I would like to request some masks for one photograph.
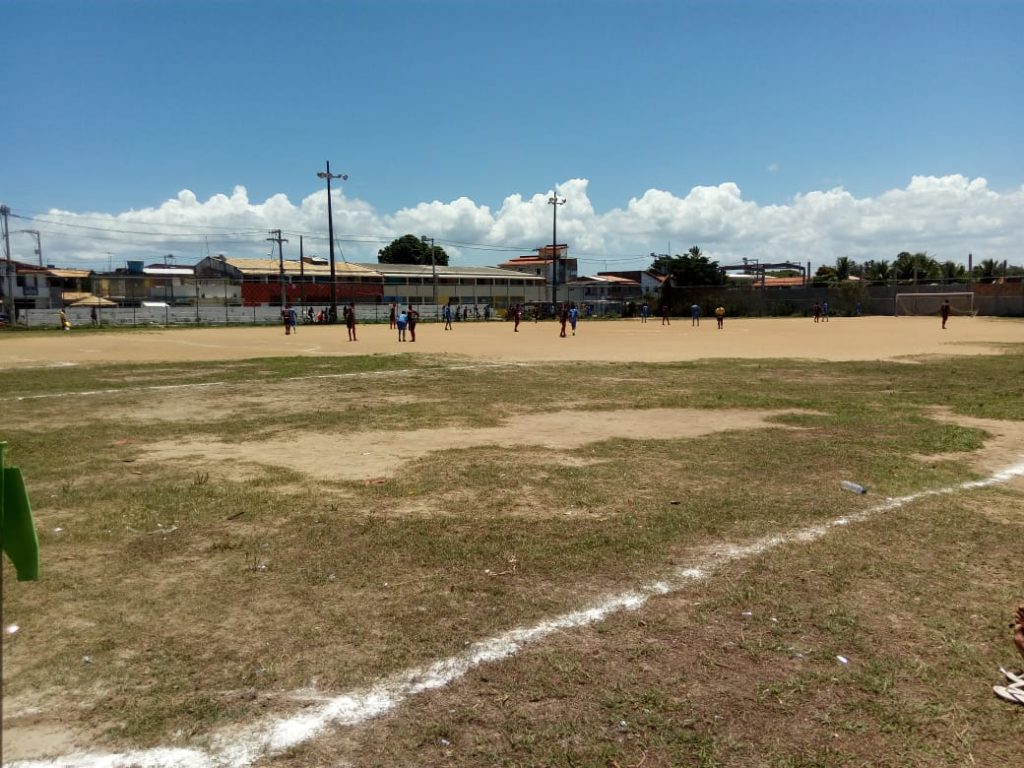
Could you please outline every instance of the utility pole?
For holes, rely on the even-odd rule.
[[[329,316],[329,320],[332,324],[337,321],[337,295],[334,241],[331,190],[331,180],[337,178],[347,180],[347,174],[331,174],[330,165],[326,160],[326,172],[318,172],[316,176],[327,181],[328,222],[329,228],[329,246],[330,276],[331,280],[330,291],[331,304]]]
[[[279,229],[268,232],[275,237],[268,238],[265,240],[277,243],[279,252],[279,279],[281,298],[281,306],[283,311],[286,304],[286,296],[284,278],[283,247],[283,243],[289,241],[282,238],[282,231]]]
[[[554,306],[557,302],[558,264],[557,225],[557,211],[558,207],[566,203],[566,199],[557,197],[557,192],[547,200],[553,207],[552,270],[552,303]]]
[[[40,268],[44,266],[41,245],[41,234],[38,230],[24,229],[22,230],[18,230],[15,232],[30,234],[35,237],[37,245],[35,253],[37,254]]]
[[[13,281],[14,269],[12,261],[9,234],[8,216],[11,209],[5,205],[0,205],[0,217],[2,217],[2,232],[5,256],[4,275],[5,279],[3,288],[4,300],[9,322],[13,322],[14,314]]]
[[[433,302],[435,313],[438,301],[437,298],[437,280],[434,238],[425,236],[421,236],[421,241],[425,243],[430,242],[430,254],[432,270],[433,288]]]

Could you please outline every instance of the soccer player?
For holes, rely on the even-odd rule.
[[[946,327],[950,312],[950,304],[947,298],[943,303],[940,308],[941,322],[941,328],[946,330]]]
[[[406,331],[408,316],[404,310],[401,310],[396,319],[396,325],[398,333],[398,340],[402,342],[406,341]]]
[[[720,305],[715,309],[715,313],[717,324],[717,329],[723,329],[724,327],[725,308]]]
[[[355,304],[351,303],[343,309],[343,312],[349,341],[357,341],[356,334],[356,315],[354,305]]]
[[[407,325],[410,336],[410,342],[416,342],[416,327],[419,317],[419,313],[414,308],[410,306],[407,313]]]

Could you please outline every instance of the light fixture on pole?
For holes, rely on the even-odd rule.
[[[566,199],[558,197],[556,193],[547,200],[553,207],[552,270],[552,304],[557,304],[558,261],[557,228],[557,211],[558,207],[566,203]]]
[[[433,292],[432,301],[436,311],[436,307],[438,302],[437,297],[437,280],[434,238],[429,237],[425,236],[421,236],[421,241],[425,243],[429,242],[430,246],[430,254],[432,270]]]
[[[331,174],[330,165],[328,160],[326,166],[326,171],[317,173],[318,177],[327,181],[328,220],[329,230],[330,289],[330,309],[329,316],[330,322],[337,322],[337,290],[334,245],[333,220],[331,194],[331,179],[348,180],[348,174]]]
[[[38,257],[40,267],[44,267],[41,245],[41,234],[38,230],[26,229],[21,230],[16,230],[16,232],[24,233],[33,235],[35,237],[37,246],[36,249],[36,253]]]

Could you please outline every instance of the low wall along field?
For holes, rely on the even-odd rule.
[[[196,328],[0,332],[0,435],[7,464],[22,469],[42,551],[40,581],[20,583],[3,563],[3,759],[8,766],[171,766],[642,765],[1017,765],[1024,708],[992,694],[1021,663],[1006,625],[1023,596],[1018,563],[1024,523],[1024,321],[953,316],[944,331],[938,318],[732,319],[673,320],[583,321],[563,339],[554,322],[419,324],[415,343],[382,325],[359,325],[353,342],[343,326]],[[844,480],[867,488],[865,495],[843,490]]]

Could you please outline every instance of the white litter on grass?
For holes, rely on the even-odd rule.
[[[16,633],[20,630],[20,626],[16,624],[12,624],[7,626],[5,630],[7,634],[12,635]]]
[[[840,664],[846,665],[849,664],[849,659],[844,656],[840,655],[837,655],[836,658]]]
[[[353,691],[327,700],[319,706],[284,719],[270,718],[225,730],[212,739],[210,750],[161,748],[114,754],[74,754],[54,759],[16,761],[4,764],[12,768],[247,768],[259,760],[309,742],[330,726],[355,726],[388,713],[413,696],[447,686],[480,665],[499,661],[556,633],[591,625],[619,612],[638,609],[652,596],[678,591],[729,563],[753,557],[785,544],[817,541],[836,527],[848,525],[906,505],[923,498],[994,486],[1024,475],[1024,461],[981,480],[890,499],[862,511],[833,521],[764,538],[750,543],[724,547],[695,566],[677,569],[669,578],[642,585],[638,589],[609,596],[581,610],[570,612],[530,627],[511,629],[492,638],[470,644],[465,652],[439,660],[426,667],[407,670],[385,678],[369,688]],[[836,656],[840,663],[848,663],[844,656]]]
[[[266,379],[246,379],[232,382],[225,381],[195,382],[176,384],[163,384],[118,388],[23,395],[0,399],[0,402],[72,397],[78,397],[158,390],[183,389],[223,386],[230,384],[244,385],[253,383],[266,384]],[[524,367],[529,364],[494,361],[492,362],[447,366],[439,368],[402,369],[306,375],[281,378],[276,383],[282,383],[323,379],[368,378],[420,373],[432,373],[436,371],[451,371],[511,367]],[[77,365],[72,362],[67,365]]]

